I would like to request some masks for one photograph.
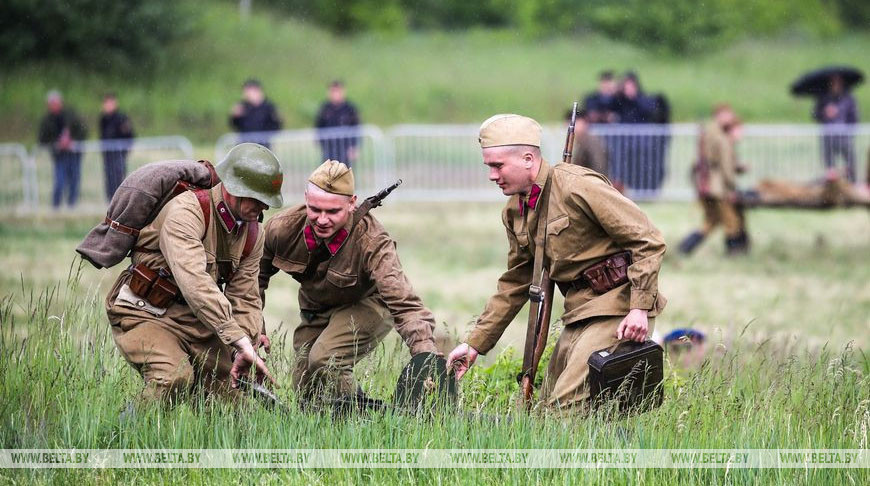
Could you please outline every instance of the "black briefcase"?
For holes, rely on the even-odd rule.
[[[643,411],[658,407],[662,402],[663,396],[661,384],[663,380],[663,349],[655,342],[648,340],[642,343],[631,341],[621,343],[612,353],[606,349],[594,352],[588,359],[589,373],[588,379],[593,405],[611,399],[618,399],[620,411],[635,409]]]

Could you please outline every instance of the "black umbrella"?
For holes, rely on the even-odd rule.
[[[853,86],[862,82],[864,78],[863,72],[855,68],[846,66],[830,66],[806,73],[791,84],[791,94],[798,96],[818,96],[828,93],[830,78],[834,76],[839,76],[843,79],[844,87],[847,90]]]

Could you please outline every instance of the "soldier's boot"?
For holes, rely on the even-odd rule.
[[[749,251],[749,243],[748,236],[744,231],[733,237],[727,237],[725,241],[726,250],[726,254],[731,256],[747,254]]]
[[[703,241],[705,239],[705,235],[699,231],[695,231],[682,240],[679,246],[679,250],[681,254],[687,255],[691,254]]]

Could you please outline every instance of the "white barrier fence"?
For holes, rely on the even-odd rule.
[[[35,206],[35,193],[33,189],[33,180],[35,180],[33,162],[24,145],[13,143],[0,144],[0,208],[6,211],[21,212]]]
[[[477,142],[477,125],[398,125],[384,131],[372,124],[353,128],[310,129],[248,134],[227,134],[219,138],[215,148],[215,161],[220,160],[230,148],[240,141],[255,141],[268,143],[284,165],[286,182],[283,191],[289,202],[299,202],[308,174],[326,157],[350,162],[353,166],[359,195],[368,195],[401,177],[404,185],[391,196],[391,200],[416,201],[503,201],[501,193],[488,179]],[[752,188],[762,179],[769,178],[798,182],[808,182],[822,177],[829,161],[842,170],[851,165],[858,181],[865,181],[870,145],[870,124],[847,126],[789,125],[745,125],[743,138],[738,145],[738,157],[750,170],[739,178],[741,188]],[[610,179],[624,184],[628,195],[634,199],[670,201],[691,199],[694,195],[688,172],[697,158],[699,127],[696,123],[666,125],[600,125],[592,127],[592,132],[608,150]],[[104,153],[128,150],[127,173],[148,162],[174,158],[192,158],[193,147],[185,137],[137,138],[131,147],[127,141],[100,142],[93,141],[80,144],[75,151],[81,155],[81,187],[78,208],[88,210],[103,209],[106,203],[103,162]],[[19,144],[2,144],[0,150],[0,209],[18,211],[52,207],[53,155],[44,147],[29,153]],[[552,162],[560,160],[566,128],[554,125],[544,127],[542,147],[545,158]]]
[[[147,163],[160,160],[179,159],[192,159],[194,151],[192,144],[187,138],[179,136],[160,137],[138,138],[131,142],[127,140],[89,141],[76,144],[72,150],[57,156],[48,147],[38,146],[33,150],[31,158],[34,166],[34,176],[29,191],[36,196],[30,210],[49,207],[64,208],[92,212],[104,211],[108,201],[107,190],[107,171],[105,166],[107,157],[116,157],[115,163],[123,163],[127,174]],[[74,177],[78,171],[79,186],[77,191],[71,183],[58,188],[56,173],[63,166],[70,167],[64,177]]]

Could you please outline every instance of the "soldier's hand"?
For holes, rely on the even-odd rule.
[[[231,111],[232,116],[236,117],[240,117],[244,115],[244,106],[240,103],[236,103],[233,107]]]
[[[272,385],[276,385],[275,381],[272,377],[263,361],[257,354],[249,338],[245,336],[231,345],[235,348],[235,355],[230,373],[231,379],[231,386],[238,389],[239,383],[239,379],[249,373],[252,366],[254,367],[256,382],[261,384],[267,377]]]
[[[466,343],[462,343],[453,350],[448,356],[446,365],[449,374],[451,369],[455,374],[457,380],[460,380],[462,377],[474,363],[479,355],[478,351]]]
[[[268,337],[265,333],[261,333],[258,337],[258,341],[257,345],[258,349],[261,348],[268,354],[271,352],[271,343]]]
[[[618,340],[628,339],[640,342],[645,341],[648,331],[648,311],[640,309],[631,309],[629,313],[621,322],[618,327],[616,336]]]

